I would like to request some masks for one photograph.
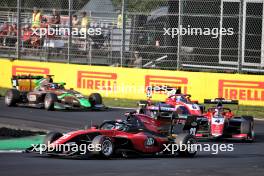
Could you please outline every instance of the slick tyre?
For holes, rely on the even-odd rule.
[[[8,90],[5,96],[5,104],[10,107],[13,106],[15,106],[17,102],[18,103],[20,99],[20,92],[18,90],[14,89],[9,89],[11,90]]]
[[[49,144],[53,142],[63,136],[63,134],[59,132],[49,132],[45,137],[43,142],[47,147],[48,145]]]
[[[89,100],[93,106],[94,105],[102,104],[103,102],[102,96],[98,93],[93,93],[89,96]]]
[[[111,139],[110,138],[105,136],[99,135],[100,136],[96,136],[92,141],[93,146],[96,148],[96,146],[101,146],[101,150],[97,151],[93,151],[92,154],[98,156],[105,158],[110,158],[114,153],[114,145]]]
[[[145,114],[147,105],[148,105],[148,102],[144,100],[140,100],[138,103],[138,111],[137,109],[138,113],[143,114]]]
[[[240,133],[243,134],[247,134],[247,136],[246,141],[249,142],[253,142],[255,137],[254,128],[254,122],[253,117],[247,116],[242,116],[242,120],[243,119],[241,123],[240,129]]]
[[[46,95],[44,99],[44,108],[49,111],[55,110],[54,109],[54,105],[56,101],[57,103],[58,99],[56,94],[49,93],[47,94]]]
[[[196,155],[197,151],[196,151],[194,146],[194,149],[189,150],[188,147],[189,146],[191,146],[191,144],[196,144],[197,142],[194,136],[187,133],[182,133],[184,134],[179,134],[176,138],[175,143],[179,148],[178,152],[181,157],[194,157]]]

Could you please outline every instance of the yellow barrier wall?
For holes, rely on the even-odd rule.
[[[145,87],[149,85],[163,85],[181,87],[183,92],[192,95],[192,99],[201,101],[202,103],[204,98],[211,98],[222,97],[230,99],[238,99],[240,104],[249,105],[264,105],[264,76],[260,75],[225,74],[219,73],[188,72],[180,71],[171,71],[144,69],[107,67],[103,66],[94,66],[67,64],[41,62],[23,61],[12,61],[1,59],[0,62],[0,87],[11,87],[10,79],[12,75],[40,75],[51,74],[55,75],[54,81],[62,81],[67,83],[67,88],[73,88],[82,93],[87,95],[93,92],[98,92],[107,97],[135,99],[146,99]],[[167,96],[165,94],[153,94],[153,99],[162,100]]]

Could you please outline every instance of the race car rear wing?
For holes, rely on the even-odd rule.
[[[13,79],[21,80],[26,79],[33,79],[31,80],[38,79],[42,79],[43,77],[44,76],[39,76],[27,75],[19,76],[13,75],[12,78]]]
[[[152,97],[152,93],[153,91],[160,92],[172,92],[172,94],[178,95],[176,94],[181,94],[181,89],[180,87],[176,88],[178,87],[161,86],[148,86],[146,89],[147,97],[150,98]]]
[[[18,75],[13,75],[11,79],[11,81],[12,87],[18,90],[23,91],[31,91],[35,86],[35,82],[33,81],[38,80],[39,80],[45,77],[41,76],[26,75],[20,76],[21,75],[16,76]]]
[[[237,100],[230,100],[222,98],[217,98],[213,99],[204,99],[204,103],[207,104],[220,104],[218,103],[225,104],[231,104],[238,105],[239,103],[239,101]]]

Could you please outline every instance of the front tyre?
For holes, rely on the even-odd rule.
[[[54,105],[56,101],[57,103],[58,99],[56,94],[49,93],[47,94],[46,95],[44,99],[44,108],[49,111],[55,110],[54,109]]]
[[[194,136],[187,133],[185,133],[177,135],[175,142],[175,143],[179,148],[178,152],[180,156],[185,157],[194,157],[196,155],[197,151],[196,146],[195,148],[195,144],[197,144],[197,141]]]
[[[94,147],[99,146],[101,146],[101,150],[99,151],[94,151],[93,154],[96,155],[102,156],[102,157],[106,158],[110,158],[114,153],[114,145],[111,139],[110,138],[105,136],[99,135],[100,136],[96,136],[92,141],[92,143]]]
[[[103,104],[103,101],[102,96],[98,93],[92,93],[89,97],[90,104],[91,103],[94,107],[94,105],[98,105]]]
[[[47,147],[48,145],[49,144],[53,142],[63,136],[63,134],[59,132],[49,132],[45,137],[43,142]]]

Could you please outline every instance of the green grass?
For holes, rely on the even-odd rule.
[[[133,108],[137,108],[137,104],[138,100],[125,99],[115,98],[105,98],[104,96],[103,100],[105,105],[111,107],[122,107]]]
[[[5,95],[7,90],[7,88],[0,88],[0,97]]]
[[[10,139],[0,140],[0,150],[23,150],[27,148],[31,147],[32,144],[41,144],[43,142],[44,136],[42,135],[37,135],[39,136],[35,136],[20,138]]]

